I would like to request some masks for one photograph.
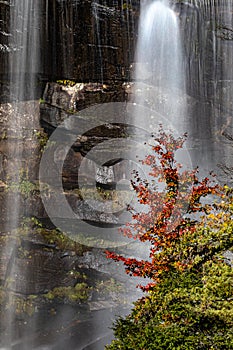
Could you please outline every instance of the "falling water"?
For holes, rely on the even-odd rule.
[[[231,165],[232,161],[232,150],[230,144],[222,134],[232,134],[232,115],[233,109],[232,100],[233,86],[232,88],[233,72],[232,66],[233,52],[232,40],[233,16],[233,0],[208,0],[204,1],[198,0],[192,0],[181,9],[181,25],[183,28],[183,40],[185,47],[187,78],[188,76],[187,89],[197,107],[192,110],[189,116],[190,123],[189,130],[189,134],[194,144],[192,159],[194,164],[204,169],[206,173],[209,169],[219,173],[218,163]]]
[[[231,166],[233,160],[231,142],[229,142],[228,137],[232,135],[233,121],[232,115],[233,113],[233,103],[232,99],[233,91],[233,69],[232,65],[233,55],[233,48],[232,44],[233,36],[232,32],[233,26],[233,0],[219,0],[216,6],[213,1],[208,1],[208,8],[210,15],[214,20],[213,31],[212,29],[214,47],[213,54],[213,58],[215,65],[213,80],[213,87],[211,93],[210,100],[212,100],[212,113],[213,119],[211,127],[212,134],[215,142],[213,156],[213,160],[217,166],[217,164]],[[229,183],[231,176],[228,172],[227,177],[225,173],[223,181],[227,181]]]
[[[60,8],[61,14],[61,20],[59,24],[61,35],[62,44],[60,48],[61,53],[61,57],[62,71],[63,77],[72,79],[74,74],[74,65],[70,62],[73,62],[75,57],[74,48],[75,48],[74,41],[75,40],[74,36],[75,16],[74,18],[75,9],[75,5],[69,7],[69,11],[68,9],[66,1],[60,2],[61,10]],[[56,42],[56,38],[54,41]]]
[[[185,90],[185,81],[184,77],[182,52],[180,38],[178,18],[175,13],[168,5],[168,1],[150,1],[141,3],[141,9],[136,57],[136,71],[135,75],[136,83],[136,102],[149,106],[162,114],[165,120],[174,124],[178,128],[182,129],[184,124],[185,100],[184,94]]]
[[[185,76],[184,72],[183,55],[180,36],[179,19],[175,12],[169,5],[168,1],[142,1],[141,7],[137,45],[135,59],[135,70],[134,101],[139,106],[136,110],[134,117],[134,123],[147,129],[148,134],[155,132],[160,124],[179,135],[186,131],[187,124],[186,111]],[[150,150],[140,151],[139,158],[143,159]],[[143,112],[141,106],[147,107]]]
[[[214,25],[212,25],[213,59],[215,66],[213,70],[213,82],[212,95],[213,103],[218,111],[215,115],[216,116],[213,127],[217,129],[222,127],[223,118],[227,125],[229,125],[233,110],[232,93],[232,86],[233,70],[232,65],[233,55],[232,44],[233,36],[232,32],[233,22],[233,0],[218,0],[218,6],[216,7],[213,1],[209,1],[207,9],[210,13],[210,17],[214,19]]]
[[[233,159],[232,158],[232,151],[231,142],[227,142],[228,135],[232,136],[233,120],[233,102],[232,98],[233,92],[233,65],[232,67],[233,55],[232,43],[233,37],[233,0],[221,0],[219,3],[219,13],[216,17],[216,44],[215,53],[216,67],[220,66],[221,77],[218,76],[216,71],[216,80],[214,98],[214,102],[215,110],[219,111],[215,115],[214,132],[217,136],[218,144],[218,149],[221,149],[218,159],[218,163],[225,164],[229,167],[231,167]],[[227,183],[230,177],[232,176],[228,173]],[[224,149],[224,158],[222,158],[223,154],[223,147]],[[222,106],[219,109],[218,106]],[[222,144],[220,147],[220,141]]]
[[[95,20],[96,36],[96,45],[98,52],[98,60],[99,62],[98,66],[100,70],[100,78],[102,85],[103,83],[103,62],[102,45],[101,41],[100,22],[100,15],[99,11],[103,9],[101,8],[104,7],[100,5],[98,0],[97,1],[93,3],[93,15]]]
[[[38,71],[39,61],[39,21],[38,14],[40,1],[38,0],[31,1],[27,0],[18,1],[16,0],[12,0],[11,5],[11,12],[10,25],[12,37],[11,38],[11,48],[13,52],[10,59],[10,66],[9,68],[10,74],[11,96],[12,100],[17,102],[30,99],[30,100],[34,100],[36,91],[35,84],[35,76]]]
[[[9,78],[10,92],[8,108],[8,127],[7,136],[8,140],[7,179],[9,190],[6,201],[6,215],[7,221],[5,232],[7,232],[6,241],[3,254],[6,258],[5,282],[4,286],[7,300],[5,306],[5,312],[1,312],[1,330],[4,330],[4,336],[1,336],[0,346],[2,346],[6,349],[12,349],[14,343],[17,339],[15,324],[16,319],[15,312],[15,308],[17,301],[17,293],[20,281],[18,281],[19,275],[27,282],[27,271],[21,271],[19,266],[17,266],[17,236],[16,231],[20,224],[22,213],[27,216],[27,209],[24,205],[19,189],[21,180],[27,178],[28,172],[27,161],[24,154],[25,150],[29,147],[28,142],[32,142],[31,125],[35,121],[38,114],[39,104],[35,101],[38,88],[36,78],[39,66],[39,37],[38,33],[39,23],[39,15],[40,0],[12,0],[10,3],[10,33],[11,33],[9,45],[11,52],[9,62]],[[11,192],[12,186],[18,190]],[[27,349],[32,348],[24,346],[23,349]],[[34,124],[36,129],[38,125]]]
[[[185,113],[186,107],[185,84],[185,79],[183,63],[183,55],[181,43],[178,17],[169,5],[167,1],[143,1],[141,5],[137,45],[136,50],[135,59],[134,94],[128,108],[131,109],[129,113],[132,117],[132,122],[136,128],[136,136],[137,142],[141,142],[140,147],[132,150],[132,160],[135,153],[139,159],[145,159],[145,156],[152,152],[149,139],[151,134],[157,131],[161,122],[165,129],[171,129],[174,134],[180,136],[185,130]],[[147,181],[148,185],[153,187],[156,179],[150,177],[150,170],[145,167],[141,167],[141,163],[136,161],[135,167],[140,177]],[[141,254],[142,258],[148,258],[149,247],[144,244],[137,250],[136,254]],[[148,211],[147,207],[138,204],[136,199],[133,204],[135,211]],[[182,163],[186,162],[186,165],[190,165],[190,159],[186,157],[182,154]],[[157,183],[159,189],[163,192],[164,184]]]

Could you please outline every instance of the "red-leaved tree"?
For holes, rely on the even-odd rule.
[[[150,255],[148,260],[141,260],[134,258],[128,258],[110,251],[106,251],[107,258],[123,262],[127,273],[134,276],[149,278],[152,281],[145,286],[139,286],[145,291],[149,291],[159,282],[161,273],[168,271],[173,267],[180,270],[185,269],[191,263],[188,258],[182,260],[174,247],[178,244],[180,237],[188,232],[191,234],[195,229],[197,221],[196,219],[197,213],[207,213],[211,210],[212,206],[202,202],[202,198],[208,195],[213,195],[220,194],[217,185],[207,178],[200,180],[198,178],[198,170],[183,170],[181,165],[176,161],[175,156],[176,152],[183,147],[186,138],[186,134],[176,139],[171,133],[165,132],[161,126],[158,133],[158,136],[153,138],[152,153],[143,160],[141,162],[143,166],[149,169],[147,179],[142,179],[136,170],[133,175],[132,185],[142,209],[139,213],[132,208],[129,208],[132,214],[132,221],[127,223],[124,227],[120,229],[120,233],[131,238],[138,239],[142,242],[150,241]]]

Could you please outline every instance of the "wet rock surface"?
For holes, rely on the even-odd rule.
[[[39,101],[23,101],[18,103],[6,103],[0,105],[0,169],[1,189],[0,194],[1,200],[0,205],[2,214],[0,220],[0,225],[3,232],[7,232],[8,223],[12,221],[12,217],[19,215],[21,218],[28,215],[38,215],[43,213],[44,209],[40,199],[38,181],[39,183],[38,175],[41,152],[41,142],[44,136],[44,132],[40,125],[39,114]]]
[[[95,348],[101,349],[112,337],[109,328],[115,313],[125,313],[134,297],[135,283],[125,285],[126,278],[122,267],[106,259],[102,248],[85,247],[85,236],[81,244],[77,238],[73,241],[54,228],[45,228],[43,223],[35,221],[35,217],[45,220],[49,219],[40,197],[38,169],[42,150],[47,144],[47,137],[39,122],[39,101],[21,103],[24,111],[23,117],[24,123],[22,134],[17,133],[19,126],[20,112],[16,113],[13,119],[14,109],[10,103],[1,105],[1,125],[2,137],[0,145],[1,157],[1,182],[0,191],[2,216],[1,221],[0,253],[1,261],[0,277],[1,313],[5,312],[5,306],[9,304],[14,315],[13,325],[15,329],[11,347],[18,349],[28,346],[33,349],[39,348],[44,346],[48,349],[63,349],[67,341],[72,349]],[[84,148],[88,140],[88,134],[77,140],[75,147],[69,150],[63,168],[63,190],[71,207],[82,220],[108,224],[118,224],[117,215],[104,213],[106,192],[99,193],[103,198],[103,204],[93,198],[92,188],[87,194],[77,188],[77,183],[83,182],[87,173],[78,176],[78,170],[86,152],[80,152],[80,146]],[[69,112],[65,109],[70,107],[71,94],[66,94],[66,99],[62,99],[54,106],[54,100],[47,100],[51,105],[46,102],[41,103],[41,111],[46,106],[63,110],[67,119]],[[64,148],[62,144],[49,165],[55,172],[63,156]],[[115,134],[108,126],[104,136],[99,135],[98,143],[105,138],[110,139]],[[54,205],[56,198],[56,187],[48,191]],[[23,171],[19,178],[15,170],[20,165],[15,163],[19,159]],[[20,219],[12,228],[12,220],[13,215],[19,215]],[[87,105],[94,102],[100,91],[95,92],[93,97],[88,100]],[[4,346],[4,338],[7,331],[2,323],[1,335]],[[90,148],[96,145],[93,132],[91,136]],[[124,170],[124,164],[117,172],[119,178]],[[89,205],[83,201],[83,194],[90,201]],[[121,99],[123,95],[122,90],[116,97]],[[6,204],[12,208],[6,211]],[[52,126],[58,126],[61,120]],[[31,326],[34,321],[37,327]],[[119,134],[119,126],[115,130]],[[98,319],[99,327],[95,327]],[[91,185],[94,179],[91,175]],[[107,188],[110,194],[112,188]],[[17,207],[14,212],[16,202]]]
[[[11,307],[16,314],[14,321],[15,331],[11,346],[17,349],[22,349],[27,345],[34,349],[38,349],[43,346],[47,349],[63,349],[65,344],[70,349],[83,349],[92,345],[94,349],[102,349],[105,344],[111,340],[112,336],[109,328],[115,315],[126,313],[132,301],[140,295],[135,294],[135,281],[131,280],[126,283],[127,277],[123,272],[122,266],[106,259],[103,249],[91,249],[69,240],[58,232],[52,232],[41,228],[29,227],[25,225],[17,235],[15,231],[16,250],[11,252],[4,249],[7,243],[7,239],[12,239],[12,235],[2,236],[0,241],[1,253],[1,267],[6,266],[5,270],[1,269],[0,274],[1,284],[6,287],[1,289],[2,302],[10,296]],[[2,341],[8,329],[1,329]],[[14,273],[16,278],[12,279],[11,269]],[[4,302],[0,307],[4,313]]]
[[[59,178],[59,172],[62,171],[62,190],[76,217],[81,220],[110,225],[120,224],[117,210],[111,210],[112,200],[110,192],[116,188],[116,183],[124,178],[125,174],[129,172],[128,165],[121,156],[125,146],[121,147],[121,143],[111,145],[111,141],[126,138],[131,131],[133,135],[133,127],[118,123],[123,119],[121,113],[125,113],[123,109],[118,107],[120,102],[124,107],[127,95],[124,85],[106,85],[94,83],[90,84],[78,83],[72,85],[70,81],[67,85],[55,83],[48,83],[43,96],[43,101],[40,105],[41,115],[41,124],[50,136],[53,130],[60,133],[56,142],[52,141],[50,147],[46,150],[50,169],[50,175],[46,175],[43,181],[50,184],[50,199],[51,206],[56,204],[58,209],[55,215],[68,220],[73,218],[63,216],[63,207],[59,208],[58,200],[59,182],[56,188],[56,181],[51,179]],[[108,123],[108,112],[116,123]],[[107,193],[98,194],[98,187],[103,188]],[[126,209],[126,205],[119,208],[119,212]],[[104,107],[111,105],[110,111]],[[104,165],[104,157],[109,161]],[[68,147],[70,138],[74,139]],[[96,150],[93,157],[91,149]]]
[[[108,81],[128,79],[129,73],[129,66],[133,59],[135,42],[135,33],[139,12],[140,1],[127,1],[124,3],[113,1],[94,1],[90,0],[52,1],[41,0],[40,9],[37,14],[39,18],[39,26],[40,35],[43,40],[41,43],[41,58],[42,62],[39,73],[42,78],[42,81],[52,79],[73,79],[81,81]],[[1,18],[0,29],[1,43],[0,50],[0,59],[3,64],[0,65],[0,75],[7,78],[7,72],[9,57],[21,48],[9,46],[9,38],[12,34],[9,28],[9,14],[10,6],[9,1],[2,1],[0,4]],[[12,4],[11,11],[14,11],[14,4]]]

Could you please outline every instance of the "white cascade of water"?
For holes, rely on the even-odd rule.
[[[233,55],[232,45],[233,11],[233,0],[208,0],[204,1],[198,0],[192,0],[193,7],[193,11],[187,14],[184,38],[186,44],[189,49],[187,52],[187,60],[191,66],[195,66],[195,70],[190,69],[189,83],[190,89],[189,93],[197,100],[198,109],[194,109],[194,114],[192,111],[192,120],[190,123],[190,133],[194,138],[194,142],[193,163],[203,169],[206,174],[209,171],[214,171],[221,179],[224,183],[229,181],[230,175],[228,176],[219,169],[219,165],[232,164],[232,153],[231,142],[222,135],[230,136],[232,132],[233,118],[232,120],[233,102],[232,96],[233,92],[233,69],[232,65]],[[192,27],[191,22],[193,17],[196,17],[196,24]],[[190,27],[189,34],[186,28]],[[195,55],[191,54],[195,51]]]
[[[32,133],[31,126],[36,119],[39,109],[39,102],[35,101],[38,88],[36,79],[36,75],[39,70],[39,20],[40,0],[10,0],[10,40],[9,44],[11,52],[9,62],[9,70],[10,74],[9,79],[10,91],[8,107],[7,154],[7,179],[9,190],[7,195],[5,207],[6,225],[4,234],[6,235],[5,244],[1,258],[6,260],[4,293],[5,299],[4,312],[1,313],[0,322],[0,328],[3,333],[0,340],[0,345],[5,349],[12,349],[13,345],[17,340],[16,313],[17,302],[19,302],[17,295],[19,288],[19,284],[23,281],[27,282],[27,271],[23,271],[17,264],[18,235],[17,230],[19,228],[22,215],[27,215],[27,210],[26,205],[22,208],[24,204],[20,190],[20,186],[21,180],[27,176],[28,168],[27,159],[25,160],[24,150],[28,148],[28,143],[32,138]],[[25,346],[22,349],[32,349],[31,345]],[[21,281],[18,280],[20,275]]]
[[[142,2],[139,26],[138,39],[136,53],[136,61],[135,78],[136,82],[135,93],[136,97],[135,102],[151,108],[161,114],[165,119],[161,121],[163,124],[169,122],[179,131],[184,130],[184,121],[186,104],[185,95],[185,77],[183,65],[183,60],[178,18],[173,10],[169,7],[168,2],[164,1],[148,1]],[[156,129],[156,124],[151,127]]]
[[[233,124],[233,119],[232,115],[233,111],[233,67],[232,63],[233,59],[233,51],[232,46],[233,34],[232,30],[233,26],[233,0],[219,0],[218,7],[214,3],[210,4],[210,8],[215,9],[215,31],[213,31],[213,41],[215,44],[213,52],[214,62],[216,65],[216,70],[214,78],[213,76],[214,86],[214,99],[213,103],[214,107],[212,114],[214,117],[212,128],[212,134],[216,137],[215,153],[212,161],[216,164],[225,164],[230,168],[233,160],[232,153],[232,143],[228,138],[229,135],[231,139]],[[227,173],[227,179],[224,178],[226,174],[222,174],[224,183],[230,181],[231,174]]]
[[[158,131],[160,124],[162,124],[165,130],[171,130],[175,137],[179,136],[186,130],[185,119],[186,108],[185,79],[183,58],[178,17],[166,0],[156,1],[142,1],[140,13],[137,46],[136,46],[134,79],[133,92],[131,102],[128,107],[130,111],[129,114],[136,129],[136,141],[141,144],[131,152],[137,156],[139,160],[145,159],[147,155],[153,153],[150,146],[150,136]],[[154,188],[155,182],[158,189],[163,193],[165,184],[158,181],[150,176],[151,171],[150,167],[142,166],[140,162],[135,162],[140,179],[146,180],[150,186]],[[185,150],[177,159],[181,163],[190,166],[190,158]],[[147,212],[149,208],[136,202],[133,203],[134,209],[139,212]],[[137,254],[141,254],[144,259],[150,248],[142,244],[141,251],[137,250]]]
[[[36,91],[35,86],[35,76],[38,71],[39,63],[39,15],[40,1],[36,0],[32,1],[26,0],[16,1],[18,0],[12,0],[11,3],[10,26],[11,36],[11,44],[12,53],[9,64],[10,72],[11,97],[15,102],[27,99],[33,100]]]
[[[96,36],[96,44],[97,48],[98,56],[100,71],[100,76],[101,82],[103,85],[103,79],[104,81],[103,74],[103,56],[102,49],[101,38],[100,23],[101,9],[103,12],[103,5],[100,5],[99,0],[97,0],[97,1],[93,3],[93,15],[95,20]]]

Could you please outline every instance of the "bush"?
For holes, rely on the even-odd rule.
[[[150,282],[145,286],[140,286],[146,294],[135,303],[133,310],[127,317],[118,319],[113,326],[115,338],[105,349],[112,350],[120,349],[125,350],[155,350],[170,349],[174,350],[223,349],[233,349],[233,275],[232,262],[226,259],[226,252],[232,249],[233,236],[232,232],[233,226],[232,219],[233,209],[232,190],[226,186],[222,188],[207,178],[199,181],[197,171],[184,171],[180,173],[181,166],[175,161],[175,153],[183,144],[185,138],[174,139],[172,135],[161,130],[152,147],[154,154],[147,157],[142,163],[151,168],[150,174],[157,184],[163,179],[166,185],[163,191],[158,191],[157,185],[151,186],[135,174],[135,179],[132,183],[142,206],[146,205],[149,210],[144,210],[140,213],[132,213],[132,222],[127,224],[120,232],[143,242],[150,242],[150,257],[147,261],[130,258],[107,251],[107,257],[124,263],[127,273],[131,275],[150,278]],[[206,197],[205,204],[201,198]]]

